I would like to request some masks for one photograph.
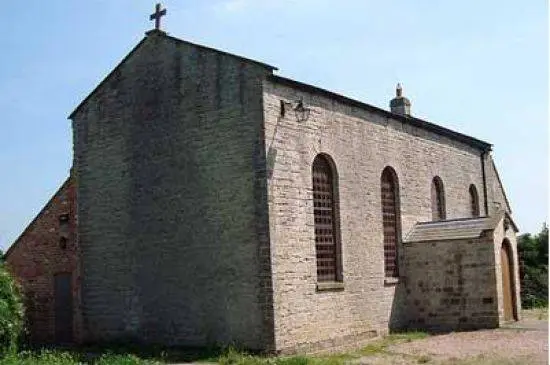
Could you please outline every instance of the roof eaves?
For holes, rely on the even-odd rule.
[[[251,63],[255,64],[268,69],[271,71],[279,70],[274,66],[251,59],[240,56],[227,52],[213,48],[197,44],[174,37],[162,31],[154,30],[146,32],[145,37],[126,55],[92,91],[71,113],[68,118],[72,119],[74,116],[81,108],[116,71],[144,42],[148,38],[151,36],[161,36],[173,41],[180,43],[187,44],[192,46],[226,55]]]
[[[392,118],[396,119],[404,123],[439,134],[479,149],[483,151],[490,151],[493,146],[489,143],[435,124],[416,117],[399,115],[375,106],[353,99],[319,87],[304,83],[277,75],[270,75],[269,80],[288,86],[295,87],[311,93],[318,93],[337,100],[343,103],[360,108]]]
[[[444,224],[450,222],[458,222],[467,221],[484,220],[491,217],[488,216],[481,216],[477,217],[470,217],[456,218],[443,220],[431,221],[421,221],[416,223],[416,225],[433,225]]]
[[[493,231],[502,219],[503,215],[494,216],[468,217],[437,221],[432,221],[416,222],[414,225],[409,231],[403,240],[403,243],[409,243],[426,242],[440,240],[458,240],[468,238],[480,238],[488,231]],[[475,229],[475,231],[480,233],[473,234],[461,232],[458,236],[450,238],[439,236],[435,238],[424,238],[427,236],[420,235],[421,238],[418,238],[418,230],[432,229],[452,223],[456,223],[458,225],[452,229],[456,230],[473,229],[474,227],[463,226],[471,222],[477,222],[483,224]],[[448,231],[450,227],[441,227]]]
[[[26,227],[23,231],[11,245],[8,249],[4,254],[4,258],[7,258],[14,248],[16,247],[20,240],[28,231],[34,224],[36,221],[51,204],[54,199],[62,190],[66,188],[69,183],[71,179],[70,174],[63,183],[55,192],[50,198],[47,202]]]
[[[125,62],[132,56],[139,47],[143,44],[147,37],[144,37],[114,68],[110,71],[88,95],[84,98],[70,114],[67,119],[72,119],[76,114],[87,102],[100,88],[104,84],[121,66]]]
[[[255,64],[266,68],[271,71],[275,71],[279,69],[274,66],[252,59],[241,56],[231,53],[214,48],[198,44],[185,40],[175,37],[168,35],[164,32],[163,36],[178,43],[182,43],[206,50],[218,53],[239,59],[243,61]]]
[[[500,176],[493,159],[491,157],[491,160],[492,166],[502,191],[508,210],[512,213],[511,207],[505,191],[504,186],[502,183]]]
[[[505,211],[505,218],[507,218],[511,224],[516,234],[517,233],[519,232],[519,229],[514,220],[509,213]]]
[[[428,242],[440,242],[444,241],[446,242],[455,241],[459,241],[467,239],[476,239],[482,237],[483,233],[483,231],[481,234],[471,235],[466,235],[458,236],[447,238],[439,237],[431,238],[417,239],[405,240],[404,239],[403,244],[421,243]]]

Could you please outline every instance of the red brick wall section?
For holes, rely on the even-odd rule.
[[[76,235],[75,217],[76,211],[75,187],[72,178],[68,178],[42,210],[9,249],[6,254],[6,261],[9,269],[20,284],[25,298],[27,325],[29,340],[33,343],[55,343],[55,318],[54,275],[61,273],[72,273],[73,308],[73,337],[78,339],[77,326],[78,321],[77,308],[77,293],[79,279],[77,273],[77,253],[75,241]]]

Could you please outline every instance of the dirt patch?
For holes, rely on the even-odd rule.
[[[502,328],[491,330],[483,330],[468,332],[460,332],[431,336],[424,339],[390,344],[378,353],[361,357],[358,362],[362,364],[377,365],[434,364],[441,365],[518,365],[522,364],[537,365],[548,364],[548,320],[538,320],[538,314],[525,316],[524,320],[512,323]]]
[[[464,332],[435,336],[422,340],[390,346],[387,350],[393,353],[420,356],[427,356],[440,362],[444,360],[456,360],[472,358],[477,358],[481,360],[498,359],[522,360],[527,364],[547,364],[548,356],[548,344],[547,334],[542,331],[530,330],[523,330],[503,329],[501,330],[485,330],[473,332]]]

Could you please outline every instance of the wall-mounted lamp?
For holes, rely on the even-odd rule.
[[[295,114],[296,120],[299,122],[303,122],[308,120],[310,112],[310,109],[304,107],[302,98],[293,103],[289,103],[282,100],[280,102],[280,113],[281,117],[284,117],[286,113],[286,107],[287,105],[291,107]]]

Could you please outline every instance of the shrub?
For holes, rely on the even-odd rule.
[[[8,271],[3,263],[0,263],[0,352],[4,355],[9,352],[15,352],[17,349],[17,342],[23,330],[23,321],[24,315],[23,306],[18,285]]]

